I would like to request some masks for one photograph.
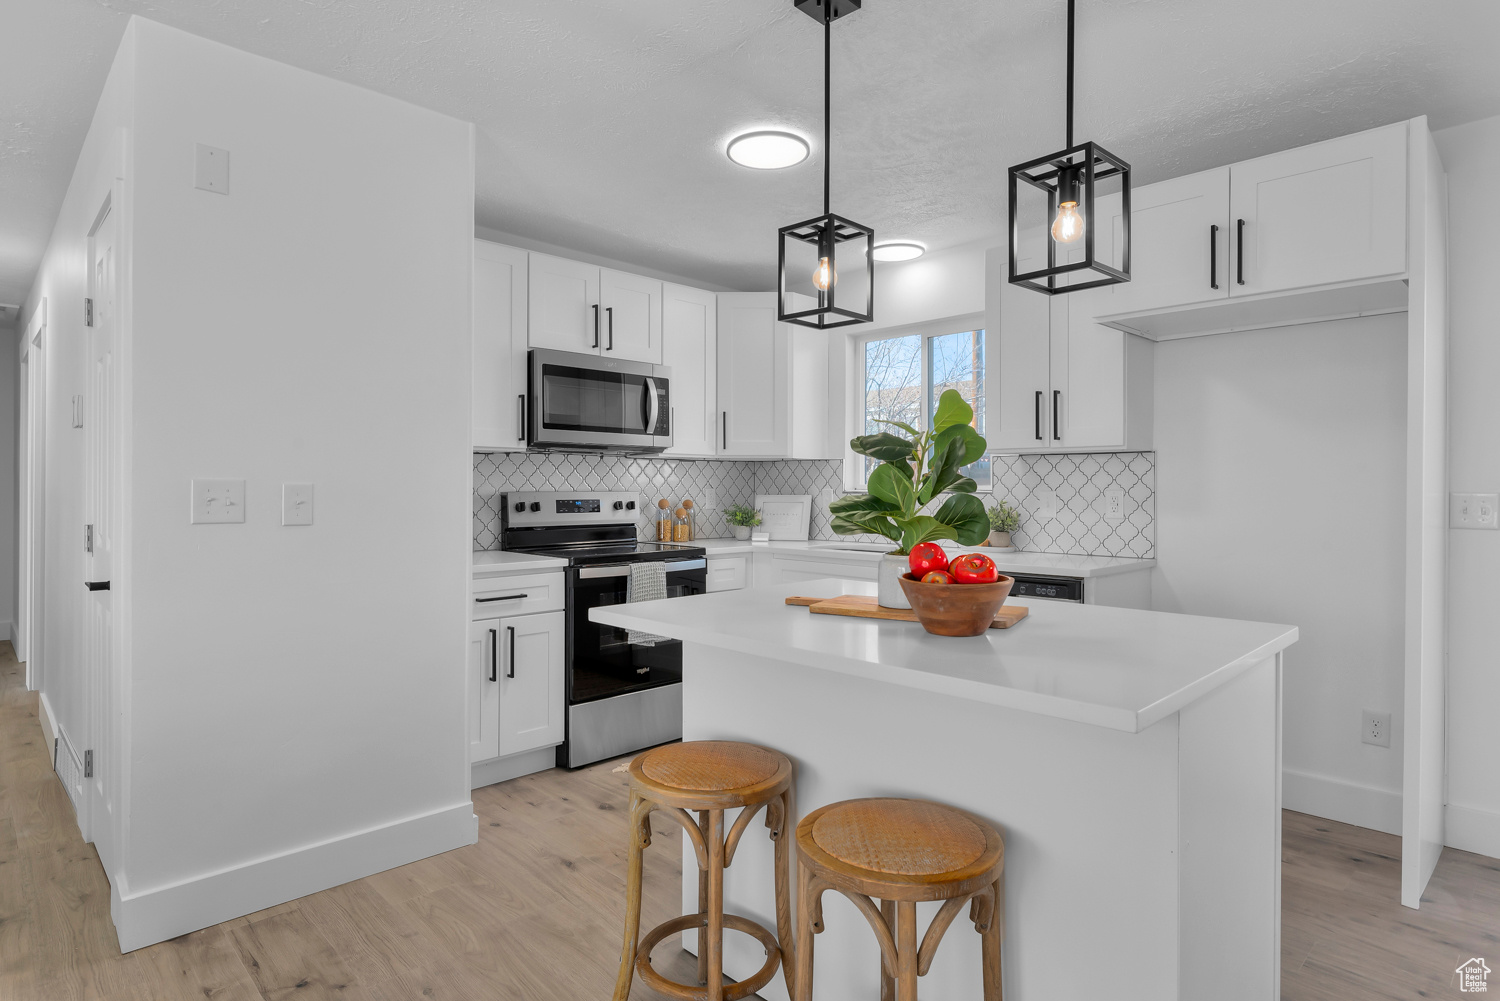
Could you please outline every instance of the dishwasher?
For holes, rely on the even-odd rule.
[[[1010,596],[1077,603],[1085,603],[1083,578],[1013,573],[1009,575],[1014,581]]]

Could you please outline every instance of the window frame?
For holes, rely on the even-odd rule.
[[[981,331],[985,340],[985,373],[982,381],[985,391],[986,410],[990,410],[989,389],[992,384],[990,342],[985,313],[980,312],[861,332],[849,337],[851,378],[848,387],[849,408],[846,417],[846,439],[865,434],[866,346],[870,342],[920,335],[922,380],[921,405],[922,427],[931,422],[932,350],[929,342],[934,337]],[[866,480],[863,474],[864,458],[845,445],[844,490],[850,493],[866,493]],[[993,487],[993,458],[991,458],[992,481],[990,486],[981,485],[980,492],[986,492]],[[994,451],[987,446],[985,455],[993,457]]]

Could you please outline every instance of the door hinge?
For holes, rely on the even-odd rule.
[[[85,553],[92,555],[94,551],[94,525],[87,523],[85,534]]]
[[[85,750],[84,761],[84,778],[93,778],[93,750]]]
[[[86,327],[93,327],[94,323],[94,304],[93,299],[89,297],[84,297],[84,321]]]

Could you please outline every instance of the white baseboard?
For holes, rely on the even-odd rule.
[[[1362,785],[1326,776],[1283,769],[1282,804],[1286,809],[1400,836],[1402,822],[1402,794],[1398,791]]]
[[[1445,844],[1450,847],[1500,860],[1500,813],[1450,804],[1445,807]]]
[[[111,874],[111,915],[124,953],[404,864],[477,842],[478,826],[470,801],[446,808],[166,886],[140,891],[130,891],[122,873]]]
[[[7,641],[11,643],[13,650],[15,649],[16,634],[14,621],[4,621],[0,623],[0,635]]]
[[[556,746],[547,747],[474,764],[471,767],[471,790],[557,767],[556,766]]]
[[[49,761],[53,760],[54,749],[58,734],[54,716],[46,692],[41,692],[39,699],[39,719],[44,736]]]

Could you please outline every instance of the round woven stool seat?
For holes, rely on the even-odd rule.
[[[748,805],[775,798],[785,788],[792,774],[792,764],[786,756],[769,748],[743,742],[706,740],[668,744],[643,752],[630,765],[631,778],[642,793],[662,803],[689,809]]]
[[[960,870],[978,860],[987,846],[984,830],[960,810],[927,801],[900,799],[867,799],[833,804],[813,822],[810,835],[816,844],[835,859],[872,872],[906,875],[938,875]]]

